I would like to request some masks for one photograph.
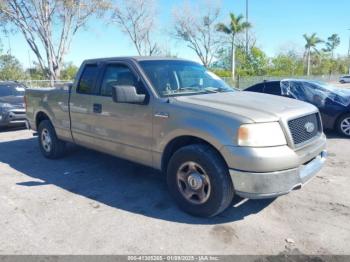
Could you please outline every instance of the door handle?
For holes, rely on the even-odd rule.
[[[96,113],[102,113],[102,104],[100,104],[94,103],[93,106],[93,112]]]

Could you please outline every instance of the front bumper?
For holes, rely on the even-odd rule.
[[[24,109],[15,109],[17,110],[13,110],[2,112],[0,112],[0,126],[8,126],[25,125],[27,121],[26,120],[26,114]]]
[[[241,171],[230,169],[230,173],[234,186],[236,194],[244,198],[255,199],[271,198],[286,194],[295,189],[299,189],[320,171],[324,164],[327,156],[327,152],[325,149],[316,157],[307,163],[297,168],[274,172],[258,173]]]

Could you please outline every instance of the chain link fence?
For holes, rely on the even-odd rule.
[[[70,83],[73,83],[73,80],[69,81],[70,80],[19,80],[16,82],[19,82],[23,84],[27,87],[34,88],[39,88],[56,87],[61,87]]]

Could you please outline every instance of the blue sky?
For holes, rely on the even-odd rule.
[[[324,39],[334,33],[338,34],[341,38],[341,44],[336,53],[343,55],[347,54],[350,32],[350,0],[249,0],[250,6],[250,21],[253,25],[253,31],[257,39],[257,45],[271,56],[288,47],[294,46],[298,50],[302,50],[304,45],[303,34],[317,32],[320,37]],[[79,65],[85,59],[89,58],[130,55],[136,55],[136,51],[127,37],[120,32],[115,26],[107,26],[99,21],[93,19],[86,29],[80,30],[73,42],[69,53],[65,59]],[[161,32],[158,36],[171,52],[181,57],[198,61],[195,55],[184,43],[172,40],[161,27],[170,28],[172,20],[172,8],[182,1],[159,0],[159,11],[160,17],[158,22]],[[34,54],[30,52],[24,39],[18,34],[7,39],[1,36],[5,51],[11,45],[11,51],[27,68],[31,60],[35,60]],[[222,12],[221,21],[228,22],[228,12],[245,14],[245,0],[221,0]],[[204,0],[190,0],[195,3],[202,3]]]

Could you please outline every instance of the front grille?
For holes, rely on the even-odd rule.
[[[18,111],[13,111],[15,110],[11,111],[13,114],[20,115],[24,115],[25,113],[25,111],[24,110]]]
[[[289,121],[288,124],[293,140],[294,144],[297,146],[312,139],[313,138],[318,135],[319,131],[320,133],[321,126],[318,114],[311,114],[313,115],[309,115]],[[312,129],[312,124],[314,127],[313,131]],[[309,126],[309,131],[308,129]]]

